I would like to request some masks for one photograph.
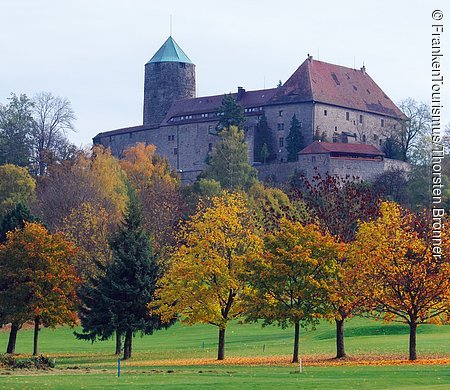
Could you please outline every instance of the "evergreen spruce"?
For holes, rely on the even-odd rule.
[[[142,334],[150,334],[166,325],[162,324],[159,316],[150,313],[147,306],[153,299],[157,281],[161,275],[160,267],[152,253],[149,236],[143,227],[143,220],[141,210],[135,195],[131,193],[126,215],[118,231],[114,236],[110,243],[113,255],[112,262],[105,267],[104,274],[95,279],[80,291],[80,297],[82,304],[80,311],[80,318],[83,328],[83,333],[75,335],[79,338],[93,341],[97,339],[104,340],[112,337],[116,332],[116,354],[121,336],[125,337],[123,353],[123,359],[129,359],[132,354],[132,338],[138,331]]]
[[[260,119],[256,127],[255,139],[254,156],[254,160],[256,161],[265,163],[272,160],[276,159],[275,146],[275,142],[270,128],[269,128],[266,116],[263,114]]]
[[[226,94],[223,98],[221,106],[218,109],[218,114],[220,117],[216,130],[220,131],[231,126],[235,126],[242,130],[245,122],[245,118],[243,108],[239,105],[234,97],[230,94]]]
[[[38,218],[34,217],[31,213],[28,207],[22,203],[17,203],[14,207],[3,216],[0,221],[0,243],[6,242],[6,233],[14,230],[17,228],[22,229],[25,222],[40,222]]]
[[[298,161],[298,152],[304,148],[304,140],[303,136],[301,132],[301,128],[300,123],[294,113],[291,123],[289,133],[286,139],[286,143],[287,143],[286,147],[288,154],[288,161]]]

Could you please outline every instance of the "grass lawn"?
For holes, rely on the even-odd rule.
[[[212,364],[217,352],[217,329],[212,326],[202,325],[188,327],[177,324],[169,329],[157,332],[153,336],[136,337],[133,341],[133,358],[123,364],[123,374],[120,380],[116,378],[116,360],[113,340],[93,344],[75,339],[70,328],[42,329],[40,336],[40,352],[56,359],[56,369],[48,372],[14,371],[0,370],[0,388],[97,388],[129,386],[141,387],[200,388],[273,388],[277,386],[284,388],[415,388],[450,388],[450,365],[324,366],[310,366],[306,363],[302,374],[295,373],[297,368],[288,364],[292,348],[293,330],[274,327],[261,328],[258,324],[241,325],[235,322],[227,328],[226,355],[231,360],[229,364],[221,365]],[[393,357],[407,358],[408,344],[408,327],[397,324],[385,324],[365,319],[353,319],[346,323],[346,347],[348,355],[355,356],[379,355],[381,359]],[[444,326],[425,325],[418,328],[418,357],[444,356],[450,358],[450,327]],[[335,353],[334,325],[323,322],[315,331],[301,331],[301,356],[321,356],[331,359]],[[233,365],[233,359],[249,357],[270,359],[273,355],[285,355],[284,365],[258,366]],[[18,335],[16,352],[26,354],[32,350],[32,330],[21,330]],[[202,366],[187,362],[183,367],[175,363],[176,359],[204,359]],[[6,349],[8,333],[0,330],[0,350]]]

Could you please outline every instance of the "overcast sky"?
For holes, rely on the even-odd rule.
[[[76,133],[68,135],[73,143],[88,145],[96,133],[122,127],[142,124],[142,110],[144,65],[168,37],[170,29],[169,16],[173,14],[173,37],[195,64],[199,96],[231,92],[242,86],[248,90],[275,87],[279,79],[285,81],[304,60],[309,53],[323,61],[359,69],[364,63],[370,75],[395,103],[409,96],[429,103],[431,91],[431,13],[435,8],[444,11],[443,58],[446,89],[442,97],[445,105],[443,123],[450,123],[450,2],[442,0],[313,1],[277,0],[178,1],[128,0],[0,0],[0,102],[6,103],[10,92],[32,96],[42,90],[70,99],[77,118]]]

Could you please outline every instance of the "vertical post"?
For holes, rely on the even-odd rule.
[[[299,372],[302,373],[302,358],[300,358],[299,361]]]
[[[205,344],[203,340],[202,342],[202,349],[206,348],[205,347]]]
[[[121,374],[121,360],[122,359],[118,358],[118,378],[120,378]]]

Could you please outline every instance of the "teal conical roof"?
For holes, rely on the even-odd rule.
[[[169,37],[155,54],[147,63],[168,62],[175,62],[193,64],[192,62],[175,41],[170,35]]]

